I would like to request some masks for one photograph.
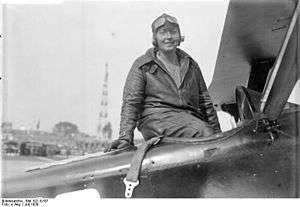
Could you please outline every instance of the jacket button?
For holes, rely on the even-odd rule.
[[[157,69],[159,67],[157,65],[153,65],[153,67],[152,65],[149,72],[153,74]]]

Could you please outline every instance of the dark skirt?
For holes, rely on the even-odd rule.
[[[156,136],[173,137],[182,137],[197,138],[211,136],[214,132],[213,128],[206,122],[185,111],[176,112],[172,111],[166,111],[161,113],[155,113],[143,118],[140,123],[138,128],[141,132],[145,140],[149,139]]]

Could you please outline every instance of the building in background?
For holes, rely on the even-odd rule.
[[[93,153],[103,151],[104,145],[96,136],[91,136],[87,134],[80,132],[75,133],[71,136],[58,132],[47,132],[39,130],[25,129],[14,129],[11,123],[7,122],[3,122],[1,126],[2,139],[2,143],[1,150],[2,154],[18,156],[35,156],[52,157],[54,156],[58,159],[63,159],[70,156],[75,156]]]

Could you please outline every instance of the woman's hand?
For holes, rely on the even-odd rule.
[[[113,150],[119,149],[127,147],[131,145],[129,142],[130,141],[124,140],[116,139],[118,140],[115,140],[107,146],[104,150],[104,152],[109,152]]]

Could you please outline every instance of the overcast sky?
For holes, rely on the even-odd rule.
[[[5,66],[8,72],[8,119],[13,123],[14,129],[23,126],[28,128],[33,127],[39,118],[41,130],[51,131],[54,125],[60,121],[69,121],[77,124],[80,130],[92,135],[96,133],[100,104],[105,62],[109,63],[109,87],[108,106],[109,119],[113,126],[113,137],[117,137],[119,126],[122,92],[126,76],[134,60],[145,52],[151,45],[152,34],[150,25],[155,18],[163,13],[167,13],[176,17],[179,21],[182,33],[186,38],[180,47],[191,55],[199,64],[207,84],[211,82],[224,22],[228,5],[228,1],[168,2],[153,2],[70,2],[52,5],[7,5],[3,21],[6,34],[4,56]]]
[[[105,62],[109,63],[109,118],[113,125],[114,138],[119,128],[120,113],[122,92],[126,76],[134,60],[148,49],[151,45],[151,23],[158,16],[165,12],[176,17],[180,23],[182,34],[187,37],[181,47],[193,56],[202,69],[207,83],[211,81],[227,7],[227,1],[216,1],[214,2],[89,2],[83,3],[77,2],[52,5],[10,5],[6,7],[4,26],[7,36],[4,56],[9,78],[8,103],[8,117],[15,128],[33,126],[39,118],[41,130],[51,131],[56,122],[63,121],[70,121],[78,125],[80,130],[95,135],[98,119]]]

